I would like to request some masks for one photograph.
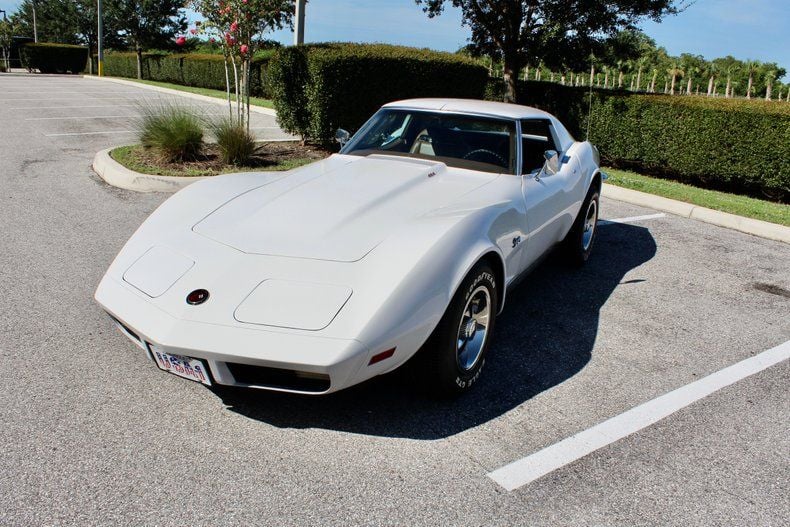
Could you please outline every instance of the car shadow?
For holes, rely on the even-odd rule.
[[[625,274],[650,260],[656,254],[656,243],[647,228],[627,224],[613,224],[600,228],[595,250],[588,264],[580,269],[568,269],[557,255],[552,255],[508,295],[506,308],[499,318],[483,375],[471,392],[455,400],[437,400],[426,397],[412,382],[409,375],[400,370],[337,393],[318,397],[220,387],[211,389],[233,412],[281,428],[321,428],[369,435],[427,440],[445,438],[494,419],[538,394],[571,378],[590,361],[600,322],[600,310],[617,286],[636,287],[648,277],[639,276],[623,282]]]

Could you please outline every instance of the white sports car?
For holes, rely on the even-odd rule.
[[[98,287],[96,299],[122,330],[161,369],[199,382],[311,394],[331,393],[395,369],[413,358],[415,372],[441,393],[467,391],[481,375],[497,314],[504,308],[507,289],[559,243],[570,261],[580,264],[588,259],[595,237],[602,177],[597,150],[588,142],[576,142],[561,123],[550,114],[524,106],[470,100],[420,99],[385,104],[351,139],[342,129],[337,134],[344,146],[338,155],[283,173],[243,173],[217,177],[190,185],[163,203],[140,227],[115,259]]]

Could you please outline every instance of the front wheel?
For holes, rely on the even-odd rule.
[[[487,263],[479,263],[472,269],[456,292],[440,322],[420,353],[422,359],[416,366],[420,369],[419,374],[429,391],[439,395],[449,396],[458,395],[469,390],[478,380],[486,361],[486,356],[494,327],[498,301],[495,275]]]
[[[592,251],[596,236],[600,202],[598,188],[592,187],[588,192],[578,215],[570,231],[563,242],[564,250],[568,260],[572,265],[579,266],[583,265],[589,258]]]

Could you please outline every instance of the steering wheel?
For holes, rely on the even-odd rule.
[[[463,157],[464,160],[469,160],[483,162],[489,162],[485,160],[486,157],[496,160],[496,164],[500,166],[506,167],[508,164],[506,160],[496,152],[486,149],[477,149],[467,153]],[[471,159],[475,157],[478,159]],[[480,159],[481,156],[483,159]]]

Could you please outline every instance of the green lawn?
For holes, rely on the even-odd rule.
[[[113,159],[128,169],[145,174],[182,177],[192,177],[211,176],[228,173],[234,173],[250,171],[283,171],[293,169],[315,161],[315,159],[307,158],[300,158],[284,160],[270,165],[250,167],[239,167],[231,165],[224,166],[220,169],[200,167],[190,167],[189,163],[173,166],[160,166],[147,160],[141,153],[143,148],[140,144],[130,146],[122,146],[114,149],[109,153]]]
[[[790,227],[790,206],[734,194],[703,189],[673,181],[646,176],[629,171],[607,168],[603,169],[610,176],[607,183],[622,187],[657,195],[676,200],[682,201],[696,205],[729,213],[770,222]]]
[[[227,95],[224,91],[211,89],[186,86],[171,83],[155,81],[134,79],[128,78],[123,78],[123,80],[131,81],[139,83],[182,91],[226,100]],[[251,96],[250,101],[251,105],[274,109],[273,104],[271,100]],[[235,100],[235,95],[232,95],[232,100]]]

